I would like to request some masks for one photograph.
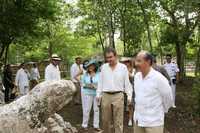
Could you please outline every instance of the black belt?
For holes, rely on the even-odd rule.
[[[112,94],[123,93],[123,91],[116,91],[112,92],[102,92],[108,94]]]

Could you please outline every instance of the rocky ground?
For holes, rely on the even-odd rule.
[[[165,132],[168,133],[200,133],[200,118],[196,116],[193,107],[192,90],[192,83],[193,83],[191,79],[187,79],[189,80],[185,81],[178,85],[177,92],[177,104],[176,102],[177,108],[175,109],[171,109],[169,113],[168,113],[166,117]],[[95,131],[91,128],[87,131],[82,131],[81,129],[82,113],[81,106],[69,105],[68,105],[62,109],[59,113],[63,116],[65,120],[66,120],[72,123],[71,124],[79,129],[79,133],[95,133]],[[133,133],[133,131],[132,127],[128,127],[127,124],[127,116],[125,112],[125,118],[126,118],[124,123],[125,127],[125,133]],[[90,127],[92,127],[92,120],[90,123]]]

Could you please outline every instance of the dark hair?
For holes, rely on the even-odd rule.
[[[5,72],[9,71],[11,66],[9,65],[11,64],[8,64],[4,66],[4,72]]]
[[[25,62],[21,63],[19,67],[22,68],[23,65],[24,67],[25,63],[23,63]]]
[[[98,70],[98,68],[97,64],[90,64],[95,66],[94,72],[95,71],[96,74]],[[90,65],[85,69],[87,69],[87,73],[89,73],[89,69],[88,69]]]
[[[172,58],[172,55],[171,54],[167,54],[166,57],[168,57]]]
[[[157,63],[157,58],[156,60],[157,55],[153,53],[151,54],[153,58],[153,63]]]
[[[78,56],[78,57],[75,58],[75,60],[82,59],[82,58]]]
[[[154,64],[153,63],[153,57],[149,52],[145,52],[145,54],[144,58],[146,61],[150,61],[150,65]]]
[[[113,53],[115,57],[117,54],[117,53],[115,49],[111,47],[107,47],[109,48],[106,48],[104,53],[106,54],[111,53]]]
[[[38,66],[34,63],[33,66],[34,68]]]

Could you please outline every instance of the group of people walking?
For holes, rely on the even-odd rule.
[[[134,126],[134,133],[163,133],[164,127],[164,118],[170,107],[175,107],[175,92],[176,84],[178,81],[178,74],[179,70],[175,63],[173,63],[171,55],[167,55],[166,64],[162,66],[157,65],[156,59],[153,55],[146,51],[142,51],[132,58],[127,58],[119,61],[117,53],[114,49],[108,47],[105,51],[105,63],[101,65],[94,59],[85,61],[82,65],[81,57],[75,58],[75,62],[71,67],[70,72],[72,81],[76,87],[77,91],[73,99],[75,105],[82,105],[83,118],[82,123],[82,129],[87,130],[91,111],[93,106],[94,117],[93,118],[93,128],[98,131],[103,131],[103,133],[123,133],[124,127],[124,112],[126,109],[129,113],[129,119],[128,126]],[[19,69],[16,74],[15,83],[12,83],[12,73],[9,65],[5,67],[4,78],[4,83],[5,88],[10,88],[17,86],[19,89],[21,95],[27,94],[30,89],[29,84],[29,80],[33,80],[36,85],[40,77],[39,72],[36,65],[33,65],[30,75],[24,64],[21,64]],[[56,54],[53,54],[51,58],[50,63],[45,70],[45,81],[56,81],[61,79],[61,74],[59,68],[59,64],[61,60]],[[8,96],[9,92],[5,92],[5,100],[8,101]],[[101,115],[101,128],[100,126],[100,113]]]
[[[26,63],[22,63],[19,67],[19,69],[16,74],[15,81],[13,81],[13,73],[9,64],[4,67],[3,76],[3,84],[5,96],[4,95],[5,101],[5,103],[7,103],[9,102],[11,98],[15,98],[15,96],[12,97],[12,91],[17,92],[18,89],[19,95],[20,96],[26,95],[29,91],[31,87],[32,89],[37,83],[38,85],[39,78],[40,80],[40,75],[37,67],[36,64],[33,64],[32,67],[29,72],[25,64]]]
[[[94,114],[93,126],[95,130],[100,131],[100,111],[101,113],[101,117],[102,129],[104,133],[123,133],[124,113],[124,109],[127,109],[129,113],[129,120],[128,125],[130,126],[134,125],[134,133],[163,133],[164,129],[164,119],[165,113],[167,113],[170,107],[175,107],[175,87],[178,80],[178,74],[179,70],[175,63],[173,63],[171,55],[167,55],[166,62],[164,66],[157,65],[155,56],[146,51],[139,52],[134,58],[122,60],[120,61],[115,50],[109,47],[105,52],[106,63],[100,66],[98,64],[95,60],[91,60],[82,65],[79,57],[77,57],[75,62],[71,68],[71,78],[77,88],[77,93],[74,100],[76,101],[77,96],[81,97],[82,101],[83,118],[82,127],[84,130],[88,130],[88,123],[92,106]]]

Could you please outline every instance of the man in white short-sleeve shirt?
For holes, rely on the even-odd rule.
[[[179,80],[179,69],[176,64],[172,62],[172,57],[169,53],[166,57],[166,61],[168,61],[164,64],[164,68],[165,68],[167,72],[170,77],[172,90],[173,94],[174,106],[172,107],[176,107],[175,104],[176,90],[176,84]]]
[[[167,79],[159,72],[153,69],[152,66],[152,55],[145,51],[142,51],[137,55],[136,60],[136,66],[140,72],[138,72],[135,76],[134,86],[135,92],[135,104],[134,123],[135,121],[134,128],[134,133],[163,133],[164,127],[164,117],[166,112],[168,112],[168,109],[173,106],[173,103],[172,90]]]

